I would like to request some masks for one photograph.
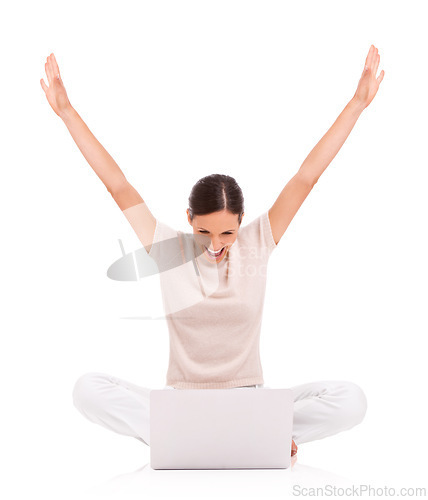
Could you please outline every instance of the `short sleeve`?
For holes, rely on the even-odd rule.
[[[178,231],[165,223],[157,219],[151,245],[147,245],[147,238],[143,238],[143,229],[152,216],[148,214],[148,208],[142,203],[122,211],[143,246],[135,252],[136,262],[141,275],[145,275],[146,267],[150,268],[147,263],[147,256],[151,257],[156,264],[159,272],[162,272],[184,264],[188,259],[189,253],[184,251],[183,243]]]
[[[174,229],[160,220],[156,219],[156,225],[152,244],[148,253],[148,255],[154,259],[155,259],[158,263],[163,255],[166,258],[171,255],[171,252],[175,253],[177,249],[178,243],[178,231]]]
[[[149,256],[154,257],[158,251],[159,243],[165,239],[172,238],[177,236],[177,231],[156,219],[155,230],[153,236],[153,241],[151,245],[147,245],[147,237],[143,237],[145,227],[152,224],[153,216],[144,202],[128,208],[122,211],[123,214],[128,221],[133,230]]]
[[[277,246],[274,239],[270,222],[268,211],[267,211],[262,214],[262,223],[263,239],[266,245],[270,252],[271,253]]]
[[[258,249],[266,251],[264,253],[270,256],[273,251],[277,246],[273,237],[268,211],[266,211],[238,231],[242,232],[242,240],[248,244],[252,245]]]

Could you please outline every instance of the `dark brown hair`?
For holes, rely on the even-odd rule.
[[[189,198],[189,211],[190,219],[193,220],[193,216],[204,215],[219,211],[226,210],[234,214],[239,215],[238,221],[241,225],[242,216],[244,209],[244,200],[242,191],[234,178],[230,176],[221,174],[211,174],[200,179],[192,188]]]

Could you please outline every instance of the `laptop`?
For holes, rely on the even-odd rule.
[[[150,390],[150,462],[152,469],[247,469],[286,468],[290,466],[294,400],[291,389],[254,388],[243,388],[239,390],[223,389],[206,389]]]

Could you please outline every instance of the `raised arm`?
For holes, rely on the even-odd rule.
[[[356,92],[334,123],[309,154],[297,172],[283,189],[268,213],[275,242],[278,243],[296,213],[322,174],[341,148],[362,112],[372,101],[384,76],[383,69],[377,79],[376,75],[380,59],[377,48],[372,44],[366,58],[365,65]]]
[[[114,160],[92,133],[80,116],[70,103],[64,86],[54,54],[52,53],[47,59],[45,69],[49,84],[49,88],[41,78],[40,82],[49,103],[54,111],[63,121],[79,149],[96,174],[104,184],[106,188],[122,211],[137,205],[142,205],[138,208],[140,215],[139,236],[146,246],[152,243],[156,220],[145,204],[143,199],[135,189],[127,180],[122,171]]]
[[[125,205],[133,206],[131,205],[143,202],[141,197],[135,189],[130,186],[122,171],[114,160],[92,133],[78,113],[73,107],[70,102],[60,75],[59,68],[53,53],[47,59],[45,66],[46,73],[49,84],[48,88],[42,78],[40,82],[50,105],[57,115],[61,118],[68,129],[73,139],[87,161],[94,171],[104,184],[106,188],[117,202],[122,210],[129,208]]]

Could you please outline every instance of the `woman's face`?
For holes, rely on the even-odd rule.
[[[235,241],[237,237],[240,225],[238,222],[239,214],[233,214],[226,210],[215,212],[210,214],[194,216],[193,221],[190,218],[189,209],[187,209],[188,222],[193,228],[194,235],[203,235],[204,237],[195,237],[196,242],[200,244],[202,250],[205,257],[212,263],[218,263],[222,261],[228,253],[229,249]],[[221,253],[217,256],[210,252],[216,253],[221,250]],[[244,215],[244,213],[241,218],[241,222]]]

